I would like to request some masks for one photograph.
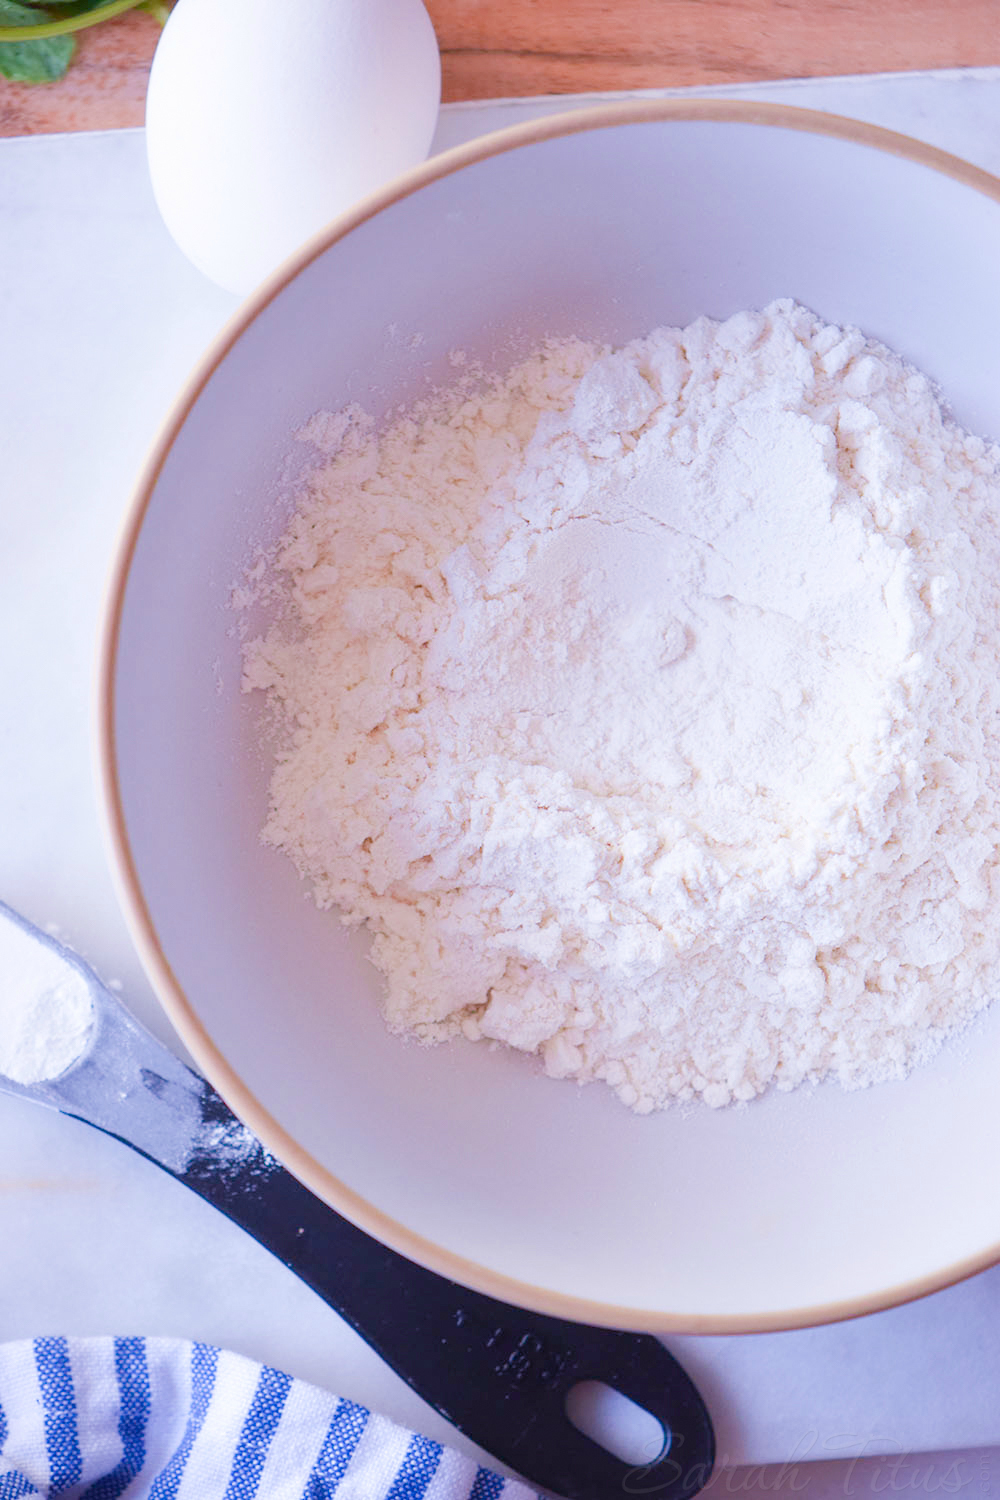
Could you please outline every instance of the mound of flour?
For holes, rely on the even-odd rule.
[[[900,1076],[990,1001],[1000,978],[1000,565],[998,453],[944,418],[929,382],[887,349],[785,300],[759,312],[658,331],[616,352],[573,340],[549,345],[480,394],[444,396],[380,433],[360,410],[315,418],[303,434],[323,455],[268,573],[285,599],[275,625],[245,648],[245,688],[267,690],[286,723],[264,838],[290,854],[320,903],[371,929],[390,1027],[433,1041],[464,1034],[540,1054],[552,1076],[605,1080],[638,1111],[697,1096],[715,1106],[832,1075],[847,1087]]]

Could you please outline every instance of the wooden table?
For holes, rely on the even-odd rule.
[[[427,0],[441,46],[445,100],[736,82],[776,78],[1000,64],[1000,0]],[[146,75],[159,27],[146,13],[130,13],[79,34],[79,51],[69,74],[57,84],[22,86],[0,79],[0,135],[107,128],[142,124]]]

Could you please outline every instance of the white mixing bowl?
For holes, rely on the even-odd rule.
[[[454,376],[447,354],[457,348],[499,370],[550,334],[624,341],[653,329],[794,297],[832,322],[857,324],[937,379],[963,425],[1000,439],[1000,182],[942,154],[873,128],[786,107],[688,101],[627,105],[565,115],[493,136],[429,162],[311,242],[247,303],[177,403],[138,488],[109,595],[100,692],[101,761],[108,819],[123,902],[152,981],[186,1045],[233,1107],[300,1178],[350,1218],[416,1260],[504,1299],[596,1323],[694,1331],[764,1330],[849,1316],[925,1292],[1000,1258],[1000,1009],[906,1082],[848,1094],[833,1084],[717,1112],[700,1107],[635,1118],[603,1087],[551,1081],[532,1060],[463,1043],[429,1050],[386,1034],[364,940],[313,907],[288,861],[259,843],[269,769],[250,702],[239,691],[241,663],[229,593],[259,544],[278,535],[290,509],[292,431],[314,412],[358,400],[378,414]]]

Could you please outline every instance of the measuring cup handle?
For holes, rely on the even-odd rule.
[[[616,1494],[675,1500],[693,1496],[710,1478],[715,1457],[714,1434],[708,1410],[689,1376],[656,1337],[579,1324],[518,1308],[466,1288],[413,1263],[364,1233],[312,1194],[252,1139],[260,1153],[222,1171],[209,1155],[180,1178],[265,1245],[339,1313],[417,1393],[463,1433],[526,1480],[568,1500],[605,1500]],[[626,1463],[580,1431],[566,1414],[566,1395],[583,1380],[605,1383],[647,1410],[663,1428],[663,1447],[639,1465]],[[243,1131],[220,1098],[205,1084],[204,1109]]]

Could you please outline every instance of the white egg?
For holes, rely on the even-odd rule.
[[[440,60],[433,27],[420,0],[178,0],[165,26],[151,67],[146,106],[146,140],[153,191],[165,223],[182,250],[199,269],[228,290],[245,294],[303,242],[349,207],[427,156],[437,119],[440,95]]]

